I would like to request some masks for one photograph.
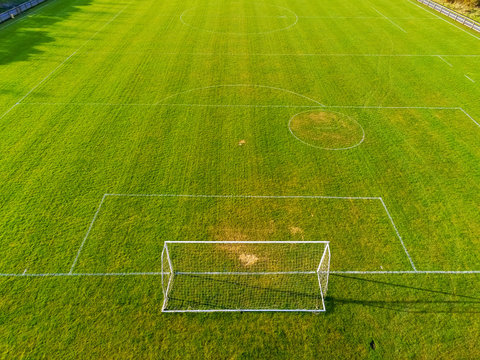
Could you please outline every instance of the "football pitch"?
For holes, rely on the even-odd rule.
[[[1,358],[154,358],[187,359],[479,358],[480,306],[480,36],[413,0],[271,0],[264,2],[245,0],[50,0],[25,15],[0,25],[0,348]],[[330,241],[331,265],[325,313],[162,313],[162,251],[165,241]],[[246,268],[265,258],[281,261],[285,253],[247,253],[235,246],[218,250]],[[222,307],[222,287],[206,289],[210,301]],[[291,287],[300,298],[312,289],[301,279]],[[185,252],[180,261],[202,261],[202,254]],[[244,290],[247,300],[256,296],[257,286]]]

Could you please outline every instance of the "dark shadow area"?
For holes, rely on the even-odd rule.
[[[373,292],[366,287],[363,297],[368,297],[370,294],[372,298],[384,297],[381,299],[356,299],[336,297],[326,297],[326,303],[327,313],[333,312],[336,306],[347,304],[354,304],[391,310],[399,312],[422,313],[480,313],[480,297],[460,294],[452,291],[444,291],[433,289],[412,286],[398,283],[369,279],[353,276],[335,274],[331,274],[331,281],[335,281],[335,278],[342,278],[354,281],[361,282],[379,287],[379,292]],[[409,294],[404,297],[408,299],[402,299],[395,295],[391,300],[385,295],[384,291],[389,289],[398,290],[408,290]],[[415,296],[412,300],[412,292]]]
[[[5,11],[21,4],[28,0],[0,0],[0,12]]]
[[[45,52],[37,48],[41,45],[54,42],[57,37],[63,35],[52,30],[50,26],[65,20],[78,11],[82,11],[82,7],[92,4],[92,0],[72,0],[68,1],[50,0],[33,8],[26,12],[18,20],[13,20],[0,24],[0,65],[8,64],[13,62],[29,60],[33,55],[38,55]],[[29,15],[29,13],[38,10],[36,15],[15,24],[11,21],[18,21],[22,18]],[[45,9],[37,9],[45,5]]]

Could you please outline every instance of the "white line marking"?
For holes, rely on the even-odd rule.
[[[277,18],[283,19],[288,18],[288,16],[282,15],[258,15],[236,16],[214,15],[208,15],[202,14],[200,15],[190,15],[190,18],[209,19],[220,19],[231,20],[248,19],[253,18],[251,19],[264,18],[273,18],[279,19]]]
[[[419,270],[414,271],[330,271],[330,274],[352,274],[367,275],[371,275],[406,274],[412,274],[416,275],[421,274],[450,274],[455,275],[476,274],[480,274],[480,270],[464,271],[439,271]]]
[[[77,252],[77,254],[71,266],[69,274],[72,274],[81,252],[88,237],[90,233],[94,223],[96,219],[97,218],[101,208],[106,197],[106,194],[103,196],[99,205],[90,224],[86,234],[84,237],[82,242]]]
[[[474,83],[476,82],[471,78],[465,74],[464,76],[469,80]]]
[[[460,110],[460,108],[458,107],[451,107],[429,106],[354,106],[344,105],[346,106],[340,105],[324,105],[325,108],[329,108],[362,109],[404,109],[437,110]]]
[[[191,107],[215,107],[220,108],[224,107],[231,108],[300,108],[317,108],[325,106],[323,105],[314,106],[302,105],[298,106],[292,105],[273,105],[250,104],[193,104],[177,103],[163,104],[159,103],[154,105],[160,106],[164,105],[168,106]]]
[[[152,103],[111,103],[89,102],[21,102],[23,103],[17,105],[47,105],[56,106],[61,105],[84,106],[140,106],[147,106],[145,107],[152,106],[157,106],[156,104]],[[159,104],[162,105],[170,105],[168,104]]]
[[[455,27],[460,30],[477,39],[480,40],[480,37],[477,36],[463,28],[444,18],[438,15],[437,15],[436,11],[430,8],[431,7],[422,6],[418,4],[411,0],[407,0],[411,3],[416,6],[420,8],[439,19]]]
[[[359,54],[351,53],[236,53],[194,52],[190,53],[184,52],[160,52],[156,49],[142,49],[142,51],[105,51],[89,50],[82,53],[83,54],[92,54],[90,53],[108,54],[113,53],[118,55],[127,54],[136,54],[143,55],[147,53],[157,52],[162,55],[171,55],[176,56],[180,55],[193,56],[294,56],[317,57],[436,57],[440,56],[445,57],[474,57],[472,58],[480,57],[480,54],[365,54],[357,53]]]
[[[18,102],[11,107],[4,113],[2,114],[4,115],[0,116],[0,120],[1,120],[9,113],[18,105],[20,104]]]
[[[58,105],[86,106],[130,106],[134,107],[163,106],[194,107],[202,107],[225,108],[318,108],[324,105],[313,106],[307,105],[290,105],[246,104],[197,104],[175,103],[154,103],[150,104],[136,103],[86,103],[64,102],[24,102],[20,105],[49,105],[53,106]]]
[[[176,275],[221,275],[219,276],[226,275],[224,276],[233,275],[247,276],[250,275],[299,275],[297,274],[303,275],[307,275],[316,274],[316,271],[296,271],[274,272],[185,272],[177,271],[173,273]]]
[[[22,275],[25,275],[27,271],[27,269],[25,269]]]
[[[384,20],[384,17],[372,16],[303,16],[299,15],[298,17],[302,19],[379,19]],[[391,19],[410,20],[429,20],[436,19],[433,17],[390,17]]]
[[[163,243],[168,244],[324,244],[326,245],[330,243],[330,241],[303,241],[305,240],[299,241],[273,241],[275,240],[269,241],[170,241],[168,240]]]
[[[411,257],[407,249],[399,232],[388,209],[382,197],[380,200],[384,208],[397,235],[398,239],[399,239],[404,250],[407,256],[414,271],[418,271],[417,270]]]
[[[187,9],[181,14],[179,18],[182,24],[190,28],[211,33],[227,35],[227,34],[234,35],[260,35],[273,33],[281,31],[287,30],[294,26],[298,23],[299,18],[297,14],[291,10],[287,8],[281,6],[275,5],[269,5],[278,8],[285,10],[291,14],[292,14],[295,19],[294,22],[285,27],[268,31],[252,32],[226,32],[209,30],[204,28],[194,26],[186,22],[183,18],[188,12],[196,8],[195,7]]]
[[[239,20],[237,19],[261,18],[286,19],[289,17],[285,15],[263,15],[241,16],[223,16],[207,15],[201,14],[203,15],[190,15],[190,18],[211,19],[228,19],[226,20],[234,19]],[[308,16],[298,15],[298,18],[303,19],[375,19],[384,20],[384,17],[374,16]],[[431,20],[436,18],[434,17],[391,17],[391,19],[416,20]],[[178,15],[164,15],[163,17],[178,17]]]
[[[96,32],[77,49],[71,54],[66,58],[46,76],[38,83],[10,108],[0,117],[0,121],[2,119],[12,110],[33,92],[38,88],[48,79],[60,68],[70,59],[74,56],[89,42],[101,31],[119,16],[130,4],[121,10],[112,18],[106,23]]]
[[[350,109],[410,109],[443,110],[460,110],[459,107],[426,106],[382,106],[342,105],[327,105],[323,104],[315,105],[290,105],[246,104],[242,105],[226,104],[199,104],[177,103],[102,103],[94,102],[90,103],[80,102],[23,102],[16,105],[46,105],[57,106],[61,105],[84,106],[130,106],[134,107],[165,106],[196,107],[213,107],[250,108],[248,107],[257,108],[301,108],[312,109],[327,108]]]
[[[291,195],[280,196],[268,195],[207,195],[173,194],[128,194],[112,193],[108,193],[103,196],[126,197],[175,197],[198,198],[242,198],[251,199],[249,198],[258,199],[329,199],[352,200],[380,200],[380,197],[362,197],[340,196],[327,196]]]
[[[478,122],[470,115],[462,108],[459,109],[469,118],[478,126],[480,127],[480,123]]]
[[[374,10],[387,20],[392,24],[405,33],[407,33],[407,31],[405,30],[382,13],[373,7],[371,8]]]
[[[224,309],[193,310],[163,310],[162,308],[162,313],[203,313],[226,312],[325,312],[325,309],[228,309],[222,310]]]
[[[436,57],[438,57],[438,58],[451,67],[453,67],[453,65],[446,60],[441,56],[440,55]]]
[[[162,272],[115,272],[113,273],[25,273],[27,274],[19,273],[0,273],[0,277],[34,277],[32,278],[41,277],[115,277],[138,276],[161,276]],[[368,275],[422,275],[426,274],[439,275],[480,275],[480,270],[452,271],[423,270],[411,271],[359,271],[351,270],[340,271],[331,270],[329,274],[345,274]],[[165,274],[170,274],[168,273],[162,273]]]
[[[307,96],[295,92],[287,89],[276,87],[264,85],[250,84],[226,84],[222,85],[214,85],[203,87],[190,89],[170,95],[162,99],[155,104],[161,103],[168,99],[181,95],[197,91],[212,89],[219,88],[242,87],[262,88],[281,91],[295,95],[302,98],[310,101],[321,106],[325,106],[323,104],[316,100]]]

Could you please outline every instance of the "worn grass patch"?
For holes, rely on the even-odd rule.
[[[340,113],[329,112],[318,110],[311,110],[306,112],[300,113],[291,118],[289,125],[290,129],[295,137],[306,144],[322,149],[329,150],[340,150],[349,149],[360,145],[364,138],[364,131],[360,124],[352,118]]]

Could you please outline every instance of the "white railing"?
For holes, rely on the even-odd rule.
[[[11,19],[25,11],[37,5],[46,1],[47,0],[29,0],[17,6],[2,13],[0,13],[0,23],[1,23],[10,19]]]
[[[446,16],[447,16],[463,25],[468,27],[480,33],[480,23],[475,21],[468,17],[460,14],[452,10],[448,9],[448,8],[433,1],[429,0],[416,0],[424,4]]]

